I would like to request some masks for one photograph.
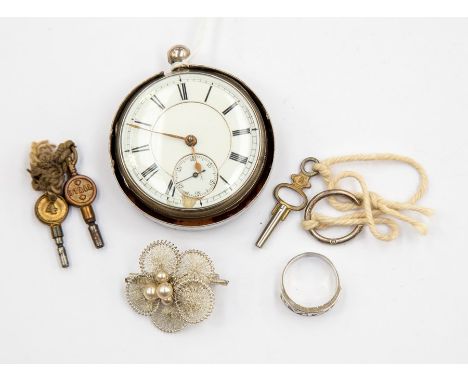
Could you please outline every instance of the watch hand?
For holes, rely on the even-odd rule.
[[[147,131],[153,133],[162,135],[182,140],[190,147],[191,147],[192,151],[193,158],[195,159],[195,168],[198,173],[200,173],[202,169],[202,167],[195,155],[196,154],[194,146],[196,145],[197,141],[196,137],[192,135],[191,134],[185,137],[182,136],[169,133],[160,132],[148,129],[135,124],[133,124],[127,123],[127,125],[131,127],[136,128]]]
[[[145,128],[137,125],[128,123],[127,125],[131,127],[136,128],[147,131],[149,132],[167,136],[174,138],[184,140],[185,142],[186,138],[186,137],[181,136],[173,134],[161,132],[156,131]]]
[[[163,135],[170,137],[177,138],[175,139],[180,139],[185,141],[185,137],[173,134],[168,133],[158,132],[155,131],[155,133]]]
[[[194,173],[190,176],[176,183],[176,185],[181,183],[191,178],[195,178],[200,174],[206,171],[207,170],[203,170],[200,172],[196,172]]]
[[[194,146],[191,146],[193,158],[195,159],[195,168],[198,173],[201,173],[202,171],[202,167],[198,160],[196,156],[196,154]]]

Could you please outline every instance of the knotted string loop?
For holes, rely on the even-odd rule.
[[[354,194],[361,202],[359,206],[352,202],[340,201],[333,197],[328,198],[329,204],[337,210],[343,212],[354,211],[348,214],[338,217],[331,217],[312,212],[309,220],[303,221],[303,226],[306,230],[327,228],[334,226],[352,226],[360,224],[367,225],[374,236],[378,239],[388,241],[395,239],[399,234],[398,220],[408,223],[422,234],[426,234],[427,228],[424,223],[404,213],[404,211],[413,211],[428,216],[432,215],[432,210],[416,204],[426,192],[428,185],[428,177],[423,167],[417,162],[411,158],[395,154],[385,153],[381,154],[363,154],[334,157],[315,164],[313,169],[321,175],[328,189],[337,189],[340,181],[346,178],[353,178],[360,184],[361,192]],[[386,199],[374,192],[369,191],[363,176],[353,171],[344,171],[333,177],[330,167],[336,164],[359,161],[395,161],[407,164],[414,168],[419,174],[419,183],[415,193],[405,203]],[[388,230],[384,232],[378,229],[378,225],[387,226]]]

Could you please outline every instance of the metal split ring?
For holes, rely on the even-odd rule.
[[[336,269],[332,262],[326,257],[320,254],[311,252],[306,252],[293,257],[286,265],[282,273],[281,282],[281,292],[280,297],[284,304],[293,312],[305,316],[314,316],[322,314],[331,309],[335,304],[341,292],[341,287],[339,277]],[[290,266],[294,263],[306,257],[313,257],[319,259],[329,266],[330,270],[336,281],[336,287],[335,292],[331,299],[325,303],[321,305],[313,307],[309,307],[303,306],[295,302],[288,294],[285,287],[285,276]]]
[[[316,164],[320,163],[319,160],[314,157],[306,157],[301,163],[300,168],[302,173],[309,177],[312,177],[318,174],[318,171],[314,170],[313,167]],[[312,170],[310,171],[307,170],[306,167],[309,163],[312,163]]]
[[[304,220],[310,220],[313,209],[318,202],[324,198],[332,196],[342,196],[349,199],[357,205],[360,205],[360,200],[353,194],[347,191],[339,189],[334,189],[330,190],[327,190],[319,193],[312,198],[307,205],[304,215]],[[310,229],[309,231],[311,235],[321,242],[333,245],[336,244],[340,244],[349,241],[361,232],[364,226],[363,224],[359,224],[349,233],[341,237],[335,238],[329,238],[318,233],[315,228]]]

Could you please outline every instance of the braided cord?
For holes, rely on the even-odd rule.
[[[41,191],[49,194],[62,195],[67,169],[66,158],[72,155],[72,148],[75,146],[73,141],[69,140],[57,146],[46,141],[33,142],[31,146],[30,159],[30,169],[28,169],[32,179],[32,186],[34,190]]]

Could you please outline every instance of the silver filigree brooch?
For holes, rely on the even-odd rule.
[[[167,241],[156,241],[147,246],[143,251],[139,259],[141,273],[132,273],[125,279],[126,285],[126,293],[129,304],[137,313],[151,317],[152,322],[161,330],[165,332],[175,332],[181,330],[189,324],[196,324],[206,319],[212,312],[214,305],[214,293],[210,285],[215,284],[227,285],[228,281],[220,279],[215,272],[211,259],[203,252],[196,250],[190,250],[180,253],[175,245]]]

